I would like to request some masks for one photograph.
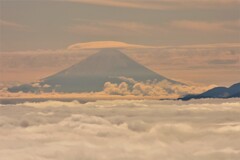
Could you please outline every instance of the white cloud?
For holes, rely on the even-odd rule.
[[[240,116],[240,106],[239,99],[220,100],[214,100],[207,99],[203,100],[195,100],[186,102],[176,101],[100,101],[83,104],[76,101],[70,102],[49,101],[36,103],[28,102],[16,105],[0,105],[0,150],[1,160],[23,160],[27,159],[32,160],[51,160],[56,159],[61,160],[88,159],[109,160],[113,159],[118,160],[126,159],[127,160],[144,159],[152,160],[156,159],[177,160],[195,159],[198,160],[216,160],[227,159],[238,160],[240,156],[240,147],[239,143],[240,139]]]
[[[145,82],[137,82],[135,81],[131,84],[134,86],[130,87],[129,87],[127,83],[125,82],[120,83],[119,85],[114,83],[106,82],[104,86],[104,91],[106,94],[113,95],[123,95],[128,96],[126,95],[145,96],[155,96],[161,98],[178,98],[184,96],[182,95],[191,94],[198,94],[208,90],[217,86],[213,85],[206,86],[196,85],[190,85],[174,84],[166,80],[164,80],[160,82],[151,81]]]
[[[32,86],[32,87],[36,88],[40,88],[43,87],[39,84],[41,83],[36,82],[37,83],[33,83]]]

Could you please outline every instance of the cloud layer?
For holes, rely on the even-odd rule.
[[[162,159],[169,160],[184,160],[188,159],[201,160],[221,160],[226,159],[237,160],[240,156],[240,116],[240,106],[239,99],[233,100],[206,100],[185,102],[177,101],[101,101],[82,104],[76,101],[68,102],[51,101],[36,103],[32,103],[28,102],[15,105],[0,105],[0,150],[1,160],[37,160],[54,160],[52,159],[65,160],[83,159],[90,160],[109,160],[111,159],[120,160],[124,159],[129,160],[146,160]]]

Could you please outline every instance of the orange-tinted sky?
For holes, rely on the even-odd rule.
[[[124,52],[136,60],[159,73],[178,80],[198,82],[208,84],[219,84],[228,85],[240,80],[240,54],[239,43],[240,39],[239,0],[170,0],[66,0],[33,0],[29,1],[25,0],[16,0],[14,1],[0,1],[0,69],[1,76],[0,81],[5,83],[17,81],[22,82],[29,82],[41,78],[58,71],[77,62],[98,50],[98,43],[85,43],[85,42],[108,41],[119,41]],[[72,49],[73,45],[80,43],[74,51]]]

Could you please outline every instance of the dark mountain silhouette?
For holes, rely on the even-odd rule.
[[[104,86],[105,82],[109,82],[119,84],[125,80],[130,85],[132,84],[126,79],[132,79],[139,82],[145,82],[148,80],[154,80],[158,81],[167,80],[173,83],[183,84],[182,83],[171,80],[154,72],[142,65],[133,60],[118,50],[114,49],[103,49],[97,53],[74,65],[64,70],[46,78],[42,79],[39,85],[42,86],[41,90],[45,92],[50,92],[54,90],[58,92],[93,92],[102,91]],[[22,91],[25,92],[36,92],[40,88],[35,87],[31,84],[26,84],[24,85],[16,86],[8,89],[9,91],[14,92]]]
[[[201,94],[195,95],[187,95],[181,98],[178,99],[185,100],[195,99],[208,98],[235,98],[240,97],[240,83],[236,83],[238,84],[235,84],[229,87],[230,88],[224,87],[216,87],[205,92]]]
[[[232,95],[231,94],[230,98],[236,98],[240,97],[240,92],[237,93]]]

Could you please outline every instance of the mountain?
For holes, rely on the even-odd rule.
[[[7,89],[11,92],[16,92],[20,91],[25,92],[35,92],[41,88],[41,91],[50,92],[54,90],[58,92],[95,92],[102,91],[105,83],[108,82],[119,84],[124,81],[130,85],[131,85],[131,81],[145,82],[149,80],[153,80],[158,81],[167,80],[172,83],[176,83],[181,84],[181,83],[169,79],[154,72],[142,65],[133,60],[129,57],[120,51],[115,49],[103,49],[97,53],[74,65],[51,76],[45,78],[40,81],[38,85],[30,84],[26,84],[14,87]]]
[[[240,90],[239,92],[230,96],[230,98],[236,98],[240,97]]]
[[[240,97],[240,83],[237,83],[233,85],[228,88],[226,87],[216,87],[205,92],[201,94],[195,95],[187,95],[181,98],[178,99],[183,100],[197,99],[206,98],[235,98]]]

